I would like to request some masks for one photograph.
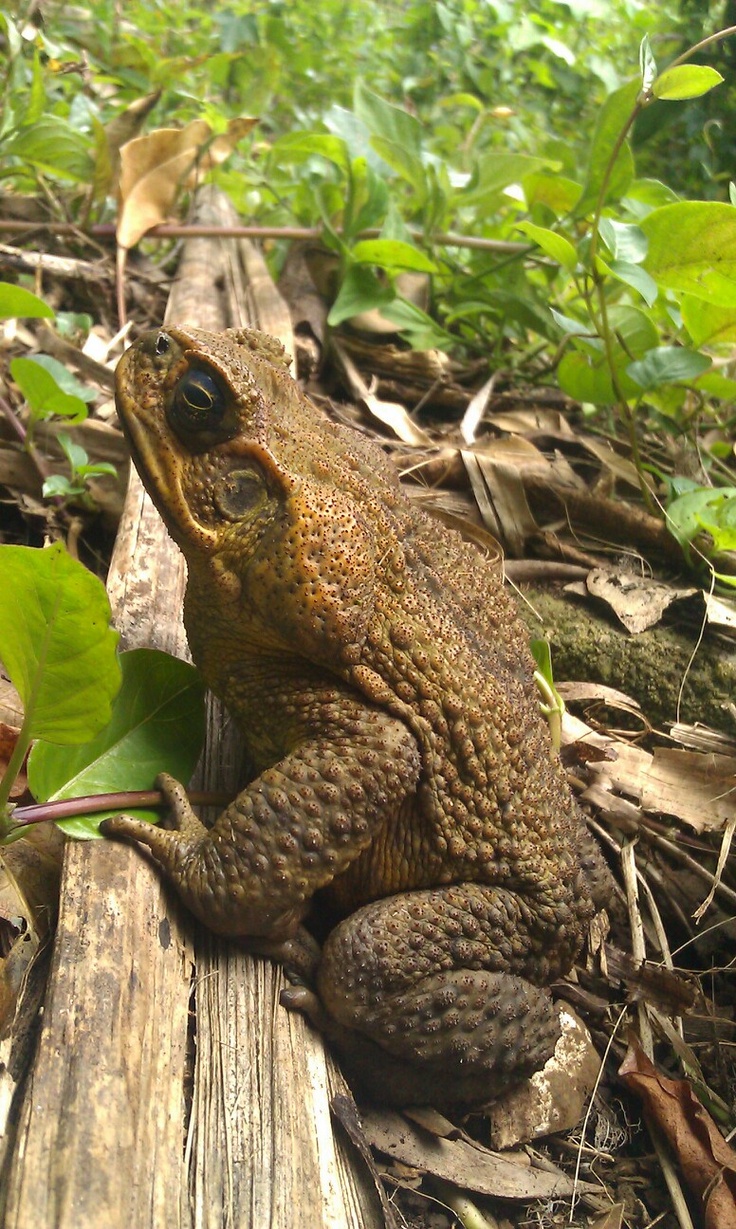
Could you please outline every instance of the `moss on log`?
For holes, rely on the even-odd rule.
[[[555,679],[600,682],[620,690],[637,700],[649,721],[657,727],[672,721],[701,722],[733,735],[735,723],[726,706],[736,701],[736,649],[722,637],[705,636],[698,647],[692,666],[687,670],[698,639],[698,629],[660,625],[634,636],[582,602],[547,592],[525,588],[523,594],[534,610],[521,603],[521,615],[534,635],[545,636],[551,643]],[[680,710],[678,715],[678,699],[681,690]]]

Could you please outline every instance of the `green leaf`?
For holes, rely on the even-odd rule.
[[[638,307],[626,305],[612,305],[608,311],[608,322],[615,334],[622,364],[628,364],[630,357],[638,358],[657,345],[659,339],[657,329],[650,316]]]
[[[652,53],[650,41],[648,35],[644,35],[640,45],[640,50],[639,54],[641,77],[641,85],[642,91],[646,92],[650,90],[657,74],[656,62]]]
[[[639,80],[634,80],[626,84],[608,96],[601,108],[592,140],[586,181],[581,198],[576,208],[576,214],[581,215],[589,211],[597,201],[615,144],[631,115],[639,93]],[[618,153],[607,183],[605,199],[619,199],[633,179],[634,163],[628,143],[624,142]]]
[[[537,204],[546,206],[558,218],[572,212],[580,198],[583,185],[565,177],[544,172],[532,172],[523,176],[521,181],[527,206],[530,210]]]
[[[672,501],[667,508],[667,527],[680,544],[687,558],[690,558],[690,547],[695,537],[706,531],[714,541],[710,557],[722,552],[736,549],[736,487],[703,488],[687,493]]]
[[[44,499],[60,498],[66,500],[82,495],[85,489],[83,483],[73,482],[64,475],[56,474],[45,479],[42,485],[42,495]]]
[[[41,353],[36,353],[28,357],[33,361],[50,373],[58,386],[62,391],[86,403],[93,401],[98,397],[98,391],[91,387],[80,383],[63,363],[49,355]]]
[[[602,217],[599,224],[599,231],[602,238],[613,258],[637,265],[643,261],[647,253],[648,243],[645,235],[639,226],[632,224],[618,222],[614,218]]]
[[[723,76],[711,66],[687,64],[666,69],[657,77],[652,86],[652,93],[655,98],[662,100],[684,100],[702,96],[724,80]]]
[[[140,649],[121,654],[122,684],[108,724],[95,738],[70,752],[43,741],[36,742],[28,761],[29,786],[36,800],[46,801],[125,790],[153,789],[157,773],[164,771],[185,782],[189,780],[199,757],[204,733],[204,685],[193,666],[156,650]],[[95,836],[103,814],[64,821],[60,826],[71,835],[82,837]],[[157,818],[153,812],[138,812],[143,818]]]
[[[542,227],[530,222],[520,222],[515,228],[526,235],[535,243],[552,259],[572,273],[577,264],[577,254],[575,249],[568,239],[554,231]]]
[[[636,290],[650,307],[655,303],[659,292],[656,282],[640,265],[621,260],[612,260],[608,266],[608,270],[617,280]]]
[[[555,171],[562,165],[556,160],[514,153],[501,153],[493,152],[484,157],[478,169],[477,177],[467,189],[460,196],[463,206],[487,203],[489,197],[497,196],[511,185],[524,182],[532,174],[546,170]]]
[[[736,306],[725,307],[688,295],[683,295],[680,305],[684,324],[695,346],[700,347],[704,345],[731,344],[736,342]]]
[[[65,745],[79,743],[94,736],[109,720],[112,700],[120,684],[120,669],[115,649],[119,635],[110,626],[110,607],[103,583],[73,559],[59,543],[42,550],[20,546],[0,545],[0,590],[4,594],[0,607],[0,658],[23,703],[30,735]]]
[[[328,316],[328,322],[331,327],[335,327],[344,320],[365,311],[388,304],[394,299],[395,293],[393,289],[379,280],[369,266],[354,263],[348,270]]]
[[[52,318],[54,314],[53,309],[47,305],[44,301],[24,288],[5,282],[0,282],[0,319],[19,318]]]
[[[59,432],[58,441],[69,461],[71,468],[75,471],[88,464],[89,458],[85,449],[74,441],[71,438],[67,433]]]
[[[437,273],[437,266],[425,253],[411,244],[399,240],[378,238],[360,241],[351,249],[351,256],[358,263],[375,265],[388,269],[406,269],[429,273]]]
[[[369,89],[359,80],[356,84],[354,94],[354,110],[357,117],[363,121],[373,136],[379,138],[414,158],[419,158],[421,153],[421,138],[422,130],[419,121],[405,110],[390,103]]]
[[[418,204],[424,202],[427,192],[426,172],[420,158],[413,156],[402,147],[379,136],[371,137],[371,146],[380,156],[386,164],[413,187],[418,196]]]
[[[711,397],[726,401],[736,402],[736,381],[724,375],[719,370],[711,369],[704,374],[698,377],[693,383],[695,387]],[[732,450],[732,443],[727,445],[730,454]]]
[[[691,380],[700,375],[711,366],[710,358],[700,353],[683,347],[669,346],[660,346],[651,350],[641,359],[630,364],[627,369],[628,375],[644,390],[654,389],[662,385]]]
[[[615,403],[617,399],[608,367],[603,356],[595,358],[577,351],[568,351],[561,360],[557,369],[558,381],[563,391],[578,401],[598,405],[609,405]],[[617,373],[623,394],[627,398],[636,395],[639,391],[627,376],[623,367]]]
[[[678,194],[658,180],[643,178],[635,180],[627,187],[624,202],[629,212],[639,219],[646,216],[655,209],[671,203],[679,202]]]
[[[47,115],[36,122],[18,130],[4,147],[4,153],[13,155],[44,169],[73,180],[88,183],[93,179],[94,167],[90,152],[91,142],[69,123],[58,116]]]
[[[350,159],[345,141],[340,137],[332,134],[304,133],[295,132],[284,135],[274,142],[271,153],[275,161],[303,162],[314,156],[325,158],[340,168],[346,175],[349,171]]]
[[[415,304],[398,296],[382,308],[382,314],[396,326],[406,340],[417,350],[429,350],[435,348],[449,350],[455,345],[455,339],[447,334],[431,317]]]
[[[591,322],[583,322],[564,315],[554,308],[550,308],[551,313],[555,322],[564,334],[573,336],[592,335],[596,332]]]
[[[76,423],[83,421],[87,415],[87,406],[81,398],[67,394],[59,386],[51,373],[44,367],[31,359],[22,357],[11,360],[10,373],[23,394],[34,418],[39,419],[57,415],[66,417]]]
[[[731,205],[718,202],[687,201],[660,207],[641,220],[640,225],[650,244],[644,267],[660,286],[678,291],[683,291],[722,306],[736,307],[736,209]]]

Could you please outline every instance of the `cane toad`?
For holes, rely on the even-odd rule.
[[[104,830],[145,844],[188,907],[211,929],[227,936],[249,936],[253,948],[293,961],[313,897],[337,919],[310,971],[324,1025],[360,1069],[390,1073],[381,1082],[392,1100],[477,1102],[545,1063],[558,1035],[557,1015],[546,986],[570,968],[591,915],[599,869],[539,710],[527,636],[495,571],[474,548],[410,503],[381,449],[355,431],[328,422],[291,379],[280,344],[256,331],[205,332],[174,327],[146,334],[128,351],[117,369],[117,403],[138,470],[189,568],[184,617],[193,659],[243,729],[253,770],[252,780],[208,831],[194,816],[180,787],[166,781],[179,831],[166,831],[126,817],[109,820]]]

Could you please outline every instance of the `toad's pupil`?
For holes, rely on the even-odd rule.
[[[193,371],[184,376],[175,389],[172,404],[171,415],[173,427],[193,431],[211,430],[219,424],[225,412],[225,399],[219,386],[213,377],[204,371]]]

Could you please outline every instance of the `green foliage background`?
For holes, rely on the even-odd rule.
[[[652,430],[689,440],[710,480],[734,488],[729,464],[736,386],[722,362],[736,335],[736,223],[728,187],[734,158],[734,39],[711,42],[679,69],[672,89],[661,84],[668,65],[736,17],[736,1],[667,0],[655,6],[647,0],[375,0],[299,0],[210,4],[106,2],[0,13],[7,63],[0,122],[0,190],[40,194],[59,215],[84,222],[116,217],[112,170],[131,106],[149,95],[156,101],[147,126],[161,128],[203,118],[217,135],[237,116],[259,116],[253,132],[213,174],[246,220],[273,227],[292,224],[320,225],[337,261],[331,325],[377,305],[413,346],[455,349],[525,382],[557,382],[610,430],[627,436],[644,499],[652,510],[641,437]],[[406,271],[431,275],[432,305],[427,315],[403,297],[397,278]],[[688,493],[665,470],[648,461],[672,497]],[[491,243],[485,249],[447,242],[448,231]],[[83,465],[70,457],[72,489],[84,485]],[[270,256],[276,269],[287,247],[275,243]],[[716,294],[711,269],[720,267]]]

